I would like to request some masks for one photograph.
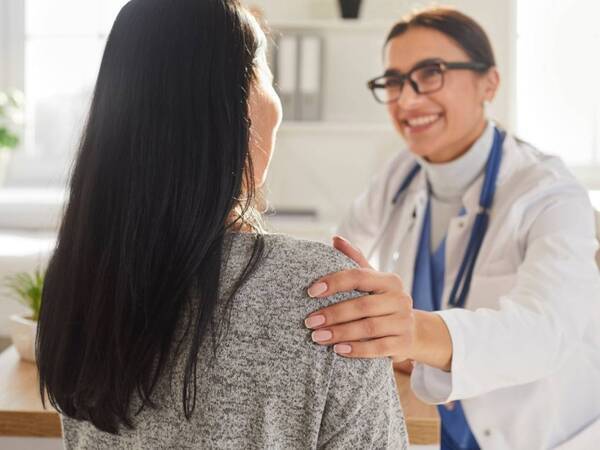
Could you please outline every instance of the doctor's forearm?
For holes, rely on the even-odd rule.
[[[444,321],[439,315],[429,312],[415,310],[415,340],[412,354],[410,358],[418,362],[447,371],[450,371],[452,359],[452,340],[448,329]]]

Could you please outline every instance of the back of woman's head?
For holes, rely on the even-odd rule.
[[[246,209],[254,191],[248,147],[249,124],[247,99],[254,74],[254,62],[261,38],[252,19],[236,0],[132,0],[121,10],[108,37],[86,125],[71,180],[70,196],[59,234],[57,247],[48,268],[38,331],[37,354],[41,389],[47,391],[51,403],[67,416],[91,421],[98,429],[117,433],[120,423],[131,426],[129,407],[132,396],[138,394],[144,404],[152,406],[150,396],[174,346],[175,328],[192,296],[199,307],[186,326],[191,332],[192,349],[187,356],[183,402],[188,418],[194,408],[196,361],[199,346],[210,328],[217,296],[223,238],[234,211],[242,218]]]

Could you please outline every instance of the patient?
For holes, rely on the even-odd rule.
[[[255,192],[264,182],[282,112],[265,59],[266,38],[252,17],[235,0],[132,0],[121,10],[108,39],[70,187],[70,196],[55,252],[48,269],[38,332],[37,353],[41,388],[61,414],[65,448],[407,448],[406,432],[389,360],[343,359],[329,349],[314,346],[302,322],[316,304],[305,296],[306,289],[317,277],[352,266],[345,257],[325,245],[262,232],[254,205]],[[356,292],[325,300],[331,304],[354,296]]]

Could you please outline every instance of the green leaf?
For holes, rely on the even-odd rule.
[[[44,279],[44,275],[38,267],[33,274],[22,272],[6,277],[5,282],[6,286],[16,299],[18,301],[32,310],[33,316],[33,320],[38,320],[41,305]]]
[[[10,115],[11,111],[15,112],[22,111],[24,101],[24,97],[22,92],[14,90],[9,93],[0,91],[0,151],[7,148],[11,149],[16,147],[19,143],[19,136],[10,130],[10,125],[14,123]]]
[[[0,127],[0,147],[14,148],[18,145],[19,141],[18,137],[7,129],[3,127]]]

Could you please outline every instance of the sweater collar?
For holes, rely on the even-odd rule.
[[[446,163],[432,163],[419,156],[416,157],[419,163],[424,170],[425,174],[433,195],[442,200],[456,200],[461,198],[465,193],[469,187],[484,170],[491,148],[494,136],[494,124],[489,120],[483,133],[465,153],[458,158]]]

